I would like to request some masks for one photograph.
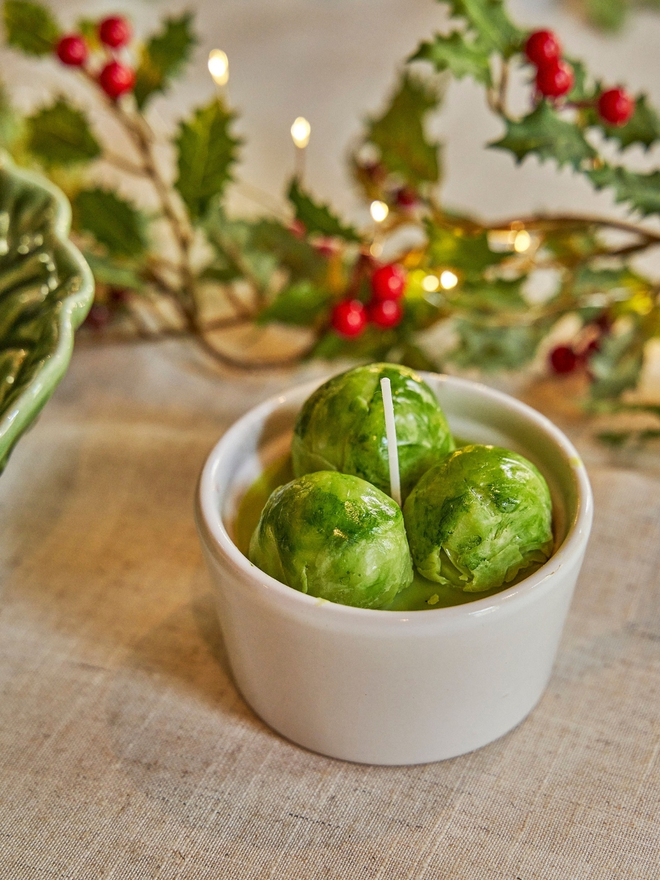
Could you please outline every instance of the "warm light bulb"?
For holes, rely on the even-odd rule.
[[[428,292],[433,292],[437,291],[440,285],[440,281],[437,276],[429,274],[425,276],[422,280],[421,285],[424,290]]]
[[[228,58],[225,52],[219,49],[214,49],[209,53],[208,62],[208,69],[210,74],[217,86],[225,86],[229,80],[228,63]]]
[[[445,290],[449,290],[454,288],[458,283],[458,276],[453,272],[449,270],[446,270],[441,273],[440,278],[440,283],[441,287]]]
[[[292,139],[296,147],[300,149],[307,147],[310,138],[311,130],[311,125],[304,117],[298,117],[295,120],[290,129]]]
[[[370,212],[373,219],[376,223],[380,223],[385,220],[389,213],[389,208],[385,202],[378,200],[374,200],[370,206]]]
[[[524,253],[530,248],[532,241],[530,234],[526,230],[521,230],[516,233],[514,241],[514,250],[518,253]]]

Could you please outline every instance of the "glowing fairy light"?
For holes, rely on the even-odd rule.
[[[421,285],[424,291],[429,292],[433,292],[437,291],[440,286],[440,279],[434,275],[430,274],[425,276],[422,280]]]
[[[303,117],[297,117],[293,123],[290,130],[292,139],[297,149],[302,149],[306,148],[310,140],[311,126],[307,119]]]
[[[385,202],[378,200],[374,200],[370,206],[370,212],[371,216],[376,223],[382,223],[387,217],[389,213],[389,208]]]
[[[227,85],[229,77],[229,71],[228,58],[226,53],[219,49],[214,49],[209,53],[208,62],[208,70],[215,83],[219,88]]]
[[[445,290],[449,290],[454,288],[458,283],[458,277],[455,273],[450,270],[444,270],[440,276],[440,286]]]
[[[530,248],[532,241],[530,234],[524,230],[516,232],[513,244],[514,250],[518,253],[524,253]]]

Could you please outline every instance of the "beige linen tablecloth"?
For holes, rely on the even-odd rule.
[[[334,878],[492,880],[574,880],[659,878],[660,788],[660,479],[655,471],[619,467],[591,447],[579,422],[567,427],[587,456],[596,499],[595,528],[550,686],[532,715],[509,735],[476,753],[424,767],[384,768],[346,764],[307,752],[276,736],[253,715],[237,693],[228,674],[191,511],[196,478],[210,445],[247,408],[302,375],[230,377],[212,373],[176,344],[79,350],[65,381],[31,433],[20,443],[0,483],[0,876],[5,880],[113,880],[233,878]],[[533,402],[554,414],[549,398],[539,392]]]

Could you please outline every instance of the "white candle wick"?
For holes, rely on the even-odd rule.
[[[400,477],[397,440],[393,401],[390,379],[385,377],[380,380],[383,401],[388,451],[391,496],[400,507],[402,502],[401,495]]]

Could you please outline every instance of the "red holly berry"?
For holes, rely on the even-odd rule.
[[[555,61],[539,68],[537,72],[536,81],[536,85],[538,90],[543,96],[555,98],[560,97],[566,94],[572,89],[574,82],[574,75],[573,68],[567,63],[563,61]]]
[[[88,56],[88,50],[84,38],[78,34],[70,34],[62,37],[59,41],[56,48],[56,53],[60,61],[64,64],[71,66],[81,66],[85,64]]]
[[[531,33],[525,44],[525,53],[530,62],[539,67],[547,66],[550,62],[558,62],[561,57],[561,46],[556,36],[552,31],[546,30],[542,30]]]
[[[418,199],[417,194],[411,187],[404,186],[396,191],[395,197],[397,205],[403,208],[411,208],[416,204]]]
[[[331,325],[336,332],[345,337],[354,337],[359,335],[364,329],[367,323],[367,312],[363,304],[357,299],[341,301],[333,310],[331,320]]]
[[[99,38],[101,42],[111,48],[119,48],[127,44],[131,37],[131,27],[128,21],[124,17],[115,16],[107,18],[100,23],[98,29]]]
[[[406,274],[403,268],[397,264],[389,264],[380,267],[374,271],[371,281],[373,297],[374,300],[394,300],[399,298],[403,295],[406,284]]]
[[[598,100],[598,111],[601,118],[607,123],[614,126],[623,126],[630,120],[635,108],[635,101],[623,88],[613,88],[602,93]]]
[[[112,61],[103,68],[99,76],[99,84],[105,93],[114,100],[133,89],[135,82],[135,75],[132,69],[116,61]]]
[[[397,326],[401,321],[403,317],[403,309],[399,301],[392,299],[385,299],[374,302],[369,308],[369,318],[371,322],[382,329],[389,329]]]
[[[556,374],[567,374],[573,372],[577,366],[578,360],[577,356],[572,347],[564,345],[559,345],[550,352],[549,359],[551,367]]]

